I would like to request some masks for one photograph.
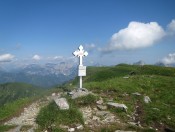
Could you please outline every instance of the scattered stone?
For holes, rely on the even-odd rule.
[[[69,129],[69,127],[65,125],[61,125],[58,127],[65,129]]]
[[[125,96],[129,96],[128,95],[127,93],[125,93],[121,95]]]
[[[117,132],[137,132],[135,131],[128,131],[118,130],[114,131]]]
[[[137,96],[141,96],[141,94],[137,92],[133,93],[132,94]]]
[[[102,121],[106,124],[107,124],[111,123],[116,122],[116,118],[113,114],[110,114],[106,115],[105,119]]]
[[[154,110],[160,111],[160,109],[156,108],[151,108]]]
[[[100,111],[97,109],[94,110],[94,108],[92,108],[88,106],[89,107],[85,107],[81,108],[81,110],[83,114],[85,125],[87,125],[90,129],[91,127],[93,131],[94,129],[94,128],[106,125],[112,124],[118,122],[116,123],[121,123],[119,119],[112,113],[109,112],[111,111]]]
[[[83,125],[79,125],[75,128],[77,128],[77,130],[83,130]]]
[[[127,111],[127,106],[124,104],[115,103],[111,102],[108,102],[107,105],[111,107],[113,107],[117,109],[121,109],[125,111],[126,113]]]
[[[100,100],[99,99],[96,103],[99,105],[103,104],[103,99],[101,97]]]
[[[68,128],[68,132],[74,132],[75,130],[75,128]]]
[[[144,102],[146,103],[150,103],[151,101],[151,100],[148,96],[144,96]]]
[[[84,96],[88,95],[90,93],[87,89],[83,88],[80,89],[80,88],[77,90],[73,90],[75,91],[70,92],[71,97],[72,95],[72,99],[73,99]]]
[[[52,93],[52,96],[56,96],[56,93]]]
[[[130,77],[126,76],[122,78],[127,79]]]
[[[101,105],[97,105],[97,108],[100,110],[106,110],[107,108],[107,106]]]
[[[137,123],[133,122],[128,122],[128,124],[135,126],[137,126]]]
[[[69,105],[66,99],[67,98],[58,98],[60,99],[56,99],[54,100],[57,105],[61,110],[65,110],[69,109]]]
[[[95,115],[100,116],[105,116],[111,112],[105,111],[99,111],[95,113],[97,114]]]
[[[99,121],[100,120],[99,117],[95,116],[93,116],[92,120]]]
[[[168,118],[166,119],[171,120],[171,117],[169,116],[166,117]]]

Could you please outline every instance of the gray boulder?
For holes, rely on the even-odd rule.
[[[56,98],[58,99],[54,99],[54,100],[57,105],[61,110],[65,110],[69,109],[69,105],[66,99],[67,98]]]
[[[107,108],[107,106],[103,105],[97,105],[97,108],[100,110],[106,110]]]
[[[110,107],[113,107],[117,109],[121,109],[126,112],[127,112],[127,106],[124,104],[115,103],[111,102],[109,102],[106,104]]]

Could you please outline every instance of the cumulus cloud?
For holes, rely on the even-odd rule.
[[[162,62],[165,64],[169,64],[167,65],[171,64],[174,64],[175,62],[175,53],[170,54],[172,53],[168,54],[168,56],[164,57],[162,60]]]
[[[174,18],[171,22],[171,23],[168,24],[167,29],[167,33],[168,35],[172,35],[175,34],[175,20]]]
[[[2,54],[4,55],[0,55],[0,62],[8,62],[13,61],[11,60],[15,57],[13,55],[9,54]]]
[[[156,42],[163,38],[165,35],[166,34],[162,27],[156,22],[145,23],[137,22],[130,22],[127,28],[122,29],[118,32],[112,35],[111,39],[109,43],[106,48],[100,49],[104,52],[110,52],[116,50],[131,50],[148,47],[154,45],[155,43]]]
[[[31,58],[34,60],[41,60],[41,57],[39,55],[35,55]]]

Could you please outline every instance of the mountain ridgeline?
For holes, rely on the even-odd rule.
[[[72,79],[76,76],[77,72],[76,73],[77,69],[76,66],[73,65],[68,63],[62,62],[58,64],[48,63],[42,66],[37,64],[33,64],[25,66],[26,67],[21,67],[12,71],[8,72],[3,70],[0,70],[0,74],[1,78],[0,79],[0,83],[13,82],[22,82],[35,85],[37,86],[46,87],[52,87],[52,86],[60,84]]]

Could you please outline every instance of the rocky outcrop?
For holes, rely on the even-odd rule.
[[[91,93],[91,92],[88,91],[88,90],[84,88],[80,88],[76,90],[72,90],[74,91],[68,93],[72,98],[73,99],[80,97],[85,96]]]

